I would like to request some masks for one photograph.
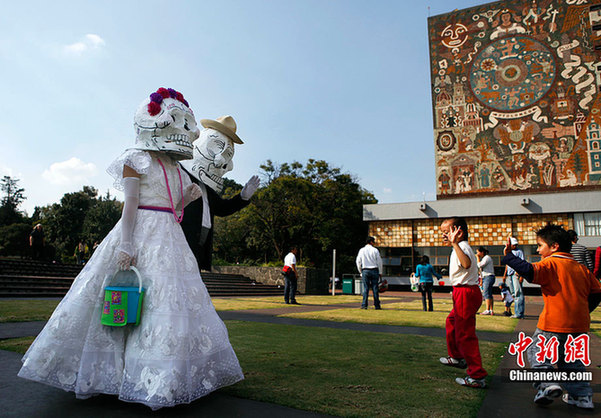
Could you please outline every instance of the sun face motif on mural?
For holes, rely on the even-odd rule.
[[[545,45],[538,41],[525,36],[513,36],[495,41],[481,51],[474,60],[470,75],[470,86],[476,98],[487,107],[504,112],[511,112],[529,107],[544,97],[551,87],[555,78],[556,72],[555,58],[552,53]]]
[[[441,43],[446,47],[452,49],[457,49],[465,43],[468,38],[468,31],[467,27],[460,23],[455,23],[445,27],[441,34]]]

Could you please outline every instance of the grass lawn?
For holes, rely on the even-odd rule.
[[[283,296],[271,296],[269,297],[256,297],[212,298],[213,304],[217,310],[240,310],[261,309],[280,308],[291,307],[284,303]],[[334,296],[328,295],[306,295],[308,296],[299,295],[296,299],[301,305],[313,306],[336,305],[354,303],[360,305],[362,298],[360,295],[338,295]],[[390,299],[398,299],[399,298],[385,296],[380,298],[384,300]]]
[[[60,301],[60,299],[7,299],[5,300],[0,300],[0,322],[19,322],[43,320],[47,320],[50,316]],[[281,308],[292,307],[296,305],[286,305],[283,300],[283,297],[278,296],[274,297],[258,297],[214,298],[212,300],[216,310],[244,310]],[[322,295],[318,296],[297,296],[298,302],[304,305],[332,305],[354,303],[360,304],[361,300],[361,296],[357,295]],[[383,300],[395,298],[388,298],[384,297]]]
[[[476,416],[487,391],[461,387],[454,382],[455,377],[464,376],[464,371],[439,365],[438,358],[446,355],[446,344],[443,338],[365,332],[235,321],[226,321],[231,341],[246,376],[245,380],[221,391],[234,396],[269,402],[296,408],[346,417],[400,416],[417,417]],[[485,368],[493,375],[505,350],[503,344],[480,341],[480,347]],[[0,341],[0,348],[24,352],[33,338]]]
[[[421,301],[416,301],[386,304],[382,304],[383,309],[379,311],[373,309],[363,310],[356,308],[345,308],[322,311],[289,313],[278,315],[282,317],[286,317],[308,319],[388,325],[444,328],[446,318],[452,307],[452,302],[448,300],[434,300],[434,312],[423,312]],[[497,308],[494,316],[477,316],[477,329],[481,331],[506,332],[513,332],[518,320],[503,316],[501,308]]]
[[[11,351],[19,353],[24,354],[29,347],[32,343],[36,337],[23,337],[21,338],[14,338],[10,339],[0,340],[0,350],[4,350]]]
[[[20,300],[11,299],[9,300],[0,300],[0,322],[19,322],[30,321],[47,320],[50,316],[60,301],[60,299],[18,299]]]

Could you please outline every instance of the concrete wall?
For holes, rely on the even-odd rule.
[[[238,266],[213,266],[212,271],[217,273],[230,274],[238,274],[243,275],[263,284],[281,286],[283,293],[284,281],[284,277],[281,273],[281,267],[260,267]],[[297,267],[298,276],[298,292],[302,294],[327,294],[329,285],[329,275],[327,270]]]

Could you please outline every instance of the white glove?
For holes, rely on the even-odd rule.
[[[184,206],[186,206],[193,201],[194,201],[202,197],[202,190],[198,184],[192,183],[185,189],[184,194]]]
[[[240,193],[242,199],[247,201],[251,199],[251,198],[258,188],[260,184],[260,181],[258,176],[257,175],[253,175],[248,181],[245,185]]]
[[[132,241],[133,233],[139,202],[139,178],[135,177],[126,177],[122,180],[125,202],[123,208],[121,220],[121,243],[117,249],[119,253],[117,257],[117,265],[120,270],[127,270],[135,261],[134,247]]]

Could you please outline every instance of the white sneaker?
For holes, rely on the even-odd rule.
[[[449,366],[463,369],[467,368],[467,364],[465,360],[466,359],[456,359],[449,356],[450,357],[441,357],[439,360],[441,364]]]
[[[480,315],[492,315],[492,311],[488,310],[486,310],[482,312],[481,311]]]
[[[534,398],[534,403],[541,405],[548,405],[552,403],[555,399],[560,397],[563,393],[563,389],[559,385],[555,384],[551,384],[545,388],[538,391]]]
[[[594,405],[592,400],[592,396],[582,396],[575,398],[566,393],[563,395],[562,399],[565,403],[584,409],[594,409]]]

